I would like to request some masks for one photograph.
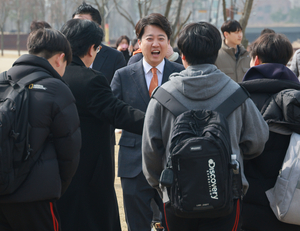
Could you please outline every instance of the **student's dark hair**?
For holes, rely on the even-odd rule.
[[[87,14],[91,15],[92,20],[100,25],[101,25],[102,19],[98,10],[91,5],[90,5],[85,2],[84,1],[81,5],[80,4],[74,13],[73,12],[72,18],[76,17],[75,16],[75,15],[82,14]]]
[[[46,58],[44,59],[48,59],[50,58],[56,54],[60,53],[64,53],[65,55],[64,59],[67,61],[67,66],[72,60],[72,52],[70,44],[65,36],[59,31],[52,29],[44,28],[46,29],[39,29],[34,31],[29,34],[27,41],[27,47],[29,54],[37,55]]]
[[[138,41],[138,39],[136,38],[132,40],[132,46],[136,46],[135,45]]]
[[[141,19],[137,22],[137,23],[135,27],[136,35],[138,39],[141,39],[144,33],[144,28],[149,25],[152,25],[160,27],[166,34],[169,40],[172,33],[172,29],[170,23],[166,17],[158,13],[153,13]]]
[[[73,55],[80,57],[84,57],[88,52],[89,48],[93,45],[95,45],[94,47],[95,51],[100,44],[101,44],[103,37],[103,32],[101,28],[100,28],[98,24],[92,21],[79,19],[71,19],[64,24],[60,31],[64,34],[70,43],[72,49]]]
[[[31,32],[39,29],[47,28],[51,28],[51,26],[45,21],[37,21],[35,20],[31,22],[30,28]]]
[[[126,35],[123,35],[119,37],[116,42],[116,47],[118,47],[120,43],[121,43],[123,39],[127,39],[126,40],[129,46],[130,40]]]
[[[222,34],[224,35],[224,32],[228,32],[229,33],[239,31],[243,30],[242,29],[242,28],[239,22],[235,20],[231,19],[233,20],[229,20],[225,21],[221,27]]]
[[[269,28],[265,28],[261,31],[260,35],[262,35],[266,33],[275,33],[275,31]]]
[[[262,63],[279,63],[285,65],[286,65],[292,56],[293,54],[293,49],[292,45],[285,35],[281,34],[273,33],[267,33],[262,35],[253,42],[250,47],[250,55],[254,60],[255,56],[259,56],[258,57]]]
[[[173,48],[173,51],[178,53],[180,56],[182,53],[178,47],[174,47],[176,48]]]
[[[181,32],[179,33],[177,45],[180,50],[185,57],[188,64],[190,65],[205,64],[205,63],[210,64],[214,64],[217,58],[219,49],[221,48],[222,41],[221,36],[219,31],[216,27],[209,23],[205,22],[200,22],[198,23],[191,23],[185,26]]]

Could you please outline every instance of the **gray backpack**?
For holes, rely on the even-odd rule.
[[[271,208],[278,219],[283,222],[291,224],[300,225],[300,135],[296,133],[292,133],[290,140],[289,146],[286,153],[281,170],[274,187],[266,191],[266,194],[270,203]]]

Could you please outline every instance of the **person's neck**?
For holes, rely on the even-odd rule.
[[[225,44],[230,47],[235,49],[235,54],[237,51],[237,46],[239,45],[229,42],[226,38],[225,40]]]
[[[93,62],[93,60],[89,57],[85,56],[83,57],[79,57],[85,65],[86,67],[90,67]]]

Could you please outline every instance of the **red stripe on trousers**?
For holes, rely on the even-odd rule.
[[[169,229],[167,219],[165,206],[165,202],[164,205],[164,212],[165,220],[167,231],[169,231]]]
[[[59,231],[59,225],[54,213],[53,208],[53,204],[54,203],[50,202],[50,210],[52,215],[53,225],[54,227],[54,231]]]
[[[232,231],[236,231],[238,227],[240,212],[240,200],[237,200],[237,204],[236,213],[235,223],[233,228]]]

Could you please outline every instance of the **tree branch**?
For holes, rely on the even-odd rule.
[[[152,0],[150,1],[149,2],[147,9],[146,7],[145,15],[148,15],[148,13],[152,4]]]
[[[245,48],[247,48],[248,42],[248,41],[245,36],[245,32],[251,12],[253,3],[253,0],[246,0],[243,13],[241,19],[239,21],[241,26],[243,30],[243,36],[242,43]]]
[[[166,9],[164,15],[167,19],[168,18],[171,6],[172,0],[168,0],[166,7]]]
[[[176,37],[177,37],[183,26],[183,25],[187,24],[186,23],[189,19],[192,13],[191,10],[188,15],[184,21],[185,22],[181,23],[176,32],[173,36],[173,39],[172,44],[174,42]]]
[[[115,1],[117,0],[114,0],[115,5],[117,10],[119,14],[125,18],[133,27],[134,29],[135,27],[135,22],[134,24],[133,20],[128,12],[124,9],[123,9],[127,15],[127,16],[123,13],[120,11],[119,6],[119,4]]]

